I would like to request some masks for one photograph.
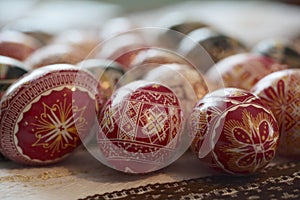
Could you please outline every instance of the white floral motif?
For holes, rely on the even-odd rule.
[[[233,143],[232,147],[227,147],[225,151],[234,154],[238,153],[239,156],[236,160],[236,166],[240,168],[250,168],[254,171],[263,166],[273,159],[275,152],[278,137],[275,137],[275,133],[267,117],[262,113],[258,114],[257,117],[253,117],[248,111],[244,110],[242,113],[242,122],[235,120],[229,120],[225,125],[225,130],[226,134],[232,135]]]
[[[40,116],[36,116],[37,122],[32,124],[36,128],[32,130],[34,130],[35,136],[37,138],[36,142],[31,146],[35,147],[38,146],[42,146],[45,150],[45,152],[51,151],[51,156],[60,151],[69,147],[75,147],[79,139],[78,132],[83,130],[86,123],[86,119],[82,116],[86,108],[79,108],[76,106],[72,106],[72,103],[67,104],[66,94],[65,97],[63,102],[57,101],[57,103],[50,106],[43,102],[43,111]]]

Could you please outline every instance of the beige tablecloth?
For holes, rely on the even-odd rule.
[[[93,157],[86,151],[81,149],[65,161],[55,165],[44,167],[28,167],[22,166],[6,161],[0,163],[0,200],[10,200],[27,199],[36,200],[40,199],[51,200],[76,199],[99,193],[112,192],[118,190],[127,189],[149,184],[170,182],[210,175],[214,172],[202,166],[201,166],[195,156],[188,152],[180,159],[170,166],[157,172],[146,175],[130,175],[115,171],[103,165]]]

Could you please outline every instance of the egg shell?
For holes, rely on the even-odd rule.
[[[190,113],[193,107],[198,100],[208,93],[208,88],[204,78],[198,71],[186,65],[176,64],[165,64],[158,67],[148,72],[143,79],[148,81],[152,81],[161,83],[167,86],[174,91],[179,99],[180,99],[182,103],[182,107],[186,113]]]
[[[204,28],[200,28],[193,31],[188,34],[179,44],[178,51],[183,55],[189,60],[193,60],[194,63],[198,66],[199,70],[206,72],[211,66],[210,63],[206,63],[208,58],[205,57],[209,56],[215,63],[229,56],[234,55],[240,53],[244,53],[247,51],[247,47],[240,41],[230,36],[228,36],[216,30],[211,28],[206,27]],[[201,52],[205,50],[207,54]],[[199,56],[199,52],[204,55]]]
[[[80,49],[84,57],[93,57],[95,53],[94,49],[99,45],[101,41],[96,31],[83,30],[77,29],[72,29],[70,30],[66,30],[59,34],[54,37],[51,44],[63,44],[67,45],[72,46],[75,48]]]
[[[3,28],[3,30],[13,31],[18,32],[20,32],[24,34],[32,37],[39,41],[42,46],[45,45],[47,45],[52,39],[56,33],[57,32],[50,29],[52,28],[49,29],[50,26],[42,27],[40,23],[34,18],[30,18],[24,17],[26,18],[19,18],[15,20],[11,23],[7,23]]]
[[[9,31],[8,30],[0,32],[0,55],[1,55],[13,58],[18,60],[23,61],[36,50],[42,46],[40,42],[36,39],[30,36],[20,32],[16,31]]]
[[[170,64],[174,63],[183,64],[189,65],[189,62],[183,57],[173,52],[167,50],[151,48],[152,49],[148,49],[140,51],[138,53],[135,57],[130,64],[130,68],[147,64],[155,64],[159,65],[164,64]]]
[[[253,47],[252,51],[259,54],[272,58],[279,63],[288,65],[288,67],[293,68],[300,68],[300,52],[299,54],[295,48],[291,45],[289,41],[282,39],[267,39],[260,42]]]
[[[135,56],[131,62],[128,69],[126,74],[123,76],[118,85],[124,85],[133,81],[140,80],[144,79],[145,75],[146,74],[152,70],[164,64],[178,63],[179,64],[191,65],[187,60],[179,55],[171,51],[159,48],[151,47],[151,48],[144,50],[139,51]]]
[[[147,47],[143,45],[131,45],[120,49],[117,51],[116,52],[113,57],[110,57],[110,59],[115,57],[115,59],[114,60],[120,64],[122,66],[124,66],[124,70],[126,70],[126,71],[130,68],[129,66],[133,59],[137,56],[139,52],[148,48],[149,47]]]
[[[125,72],[122,67],[122,66],[118,64],[118,63],[111,60],[99,59],[87,59],[77,64],[77,66],[87,70],[91,72],[98,81],[100,89],[105,102],[108,98],[110,98],[115,89],[116,85],[121,77],[123,76]]]
[[[206,73],[207,79],[216,84],[220,81],[220,77],[224,83],[224,87],[233,87],[242,89],[246,90],[250,90],[260,79],[269,74],[276,71],[282,70],[287,68],[287,65],[282,65],[276,62],[272,59],[268,57],[260,55],[249,53],[245,53],[241,54],[237,54],[224,59],[219,62]]]
[[[258,97],[247,91],[234,88],[224,88],[208,94],[202,99],[197,104],[194,108],[190,118],[190,130],[195,137],[192,147],[198,158],[204,163],[215,169],[233,174],[242,175],[251,174],[257,172],[265,167],[274,158],[279,138],[279,132],[276,120],[271,112],[266,107]]]
[[[81,138],[84,138],[89,132],[93,130],[96,118],[96,109],[95,96],[98,92],[97,85],[97,81],[91,74],[84,70],[78,69],[71,65],[60,64],[49,66],[35,70],[24,76],[11,86],[3,97],[0,105],[1,110],[0,117],[0,150],[3,155],[9,159],[22,164],[35,165],[43,165],[57,162],[64,159],[74,151],[81,143]]]
[[[184,119],[179,100],[173,92],[167,87],[157,83],[142,81],[135,81],[118,89],[107,102],[103,109],[99,122],[100,130],[98,136],[98,143],[100,151],[103,156],[102,162],[111,167],[122,172],[133,173],[146,173],[157,170],[168,164],[176,152],[183,128]]]
[[[163,43],[166,47],[173,48],[177,48],[181,40],[188,34],[194,30],[204,27],[207,27],[208,25],[200,20],[196,19],[191,19],[189,16],[189,18],[181,13],[170,13],[172,14],[168,14],[158,21],[158,26],[162,28],[160,34],[158,34],[158,42]]]
[[[85,55],[83,51],[70,45],[62,44],[52,44],[50,45],[44,46],[33,53],[24,61],[26,65],[30,70],[35,69],[49,65],[56,64],[70,64],[74,65],[81,61],[85,58]]]
[[[289,157],[293,157],[298,159],[300,154],[300,69],[287,69],[270,74],[259,81],[252,89],[253,92],[261,98],[263,103],[267,105],[273,113],[279,125],[280,135],[280,139],[279,144],[278,151],[281,155]]]
[[[96,56],[98,58],[104,59],[113,60],[120,64],[120,65],[124,67],[124,70],[128,70],[130,64],[135,57],[138,53],[140,51],[144,50],[148,48],[148,46],[145,41],[144,37],[141,33],[135,32],[129,32],[127,33],[121,34],[111,38],[110,39],[105,41],[99,45],[97,50],[98,52]]]
[[[28,71],[23,63],[15,59],[8,57],[4,56],[0,56],[0,100],[9,86],[12,84],[20,77],[24,74],[28,72]]]
[[[204,27],[207,27],[208,25],[200,20],[196,19],[186,18],[188,17],[178,14],[180,15],[169,14],[159,21],[159,23],[160,27],[169,29],[175,31],[179,32],[186,35],[187,34],[196,29]]]

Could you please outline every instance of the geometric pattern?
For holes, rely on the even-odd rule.
[[[254,92],[261,98],[263,103],[267,105],[273,113],[275,117],[278,122],[281,136],[280,139],[278,151],[281,154],[287,156],[300,156],[300,69],[293,69],[291,70],[286,70],[269,75],[267,79],[264,79],[256,85]]]
[[[151,107],[144,112],[143,112],[141,116],[142,127],[142,133],[146,135],[151,143],[155,143],[164,141],[167,136],[169,129],[169,127],[165,128],[165,124],[167,120],[168,117],[166,112],[163,107],[159,107],[158,105],[153,105],[155,106]],[[158,137],[154,138],[159,141],[153,141],[151,140],[154,135]]]
[[[217,75],[214,70],[210,70],[208,73],[209,78],[214,82],[218,83],[220,77],[221,75],[225,87],[229,87],[238,88],[246,90],[250,90],[257,82],[265,76],[273,72],[286,69],[285,65],[278,64],[271,59],[263,56],[248,54],[238,54],[240,55],[235,55],[227,58],[223,61],[215,65],[220,75]]]
[[[127,161],[113,166],[122,171],[138,172],[136,171],[144,172],[148,170],[154,170],[155,167],[159,166],[172,157],[171,156],[176,149],[176,145],[181,135],[183,120],[182,112],[179,101],[175,94],[169,89],[161,85],[151,83],[143,87],[139,87],[133,91],[128,91],[120,89],[115,92],[105,105],[100,117],[100,128],[98,136],[98,143],[101,151],[107,162],[114,163],[123,160]],[[120,102],[115,103],[118,93],[123,93],[127,92]],[[133,165],[130,161],[139,162],[140,164]]]

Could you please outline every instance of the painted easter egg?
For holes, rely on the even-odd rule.
[[[260,55],[249,53],[243,54],[237,54],[226,58],[217,63],[214,67],[210,68],[210,69],[206,74],[207,79],[214,83],[218,83],[221,77],[225,87],[233,87],[242,89],[249,90],[262,78],[267,75],[273,72],[285,69],[288,67],[286,65],[282,65],[276,62],[272,59],[268,57]]]
[[[193,60],[193,61],[198,68],[204,72],[205,72],[211,67],[210,63],[206,62],[207,58],[204,57],[210,56],[212,60],[216,63],[225,58],[229,56],[234,55],[239,53],[243,53],[247,51],[246,46],[242,42],[235,38],[231,37],[211,28],[205,27],[207,28],[200,28],[195,30],[191,32],[183,39],[179,45],[179,52],[183,55],[189,60]],[[205,50],[208,53],[200,53]],[[201,55],[200,57],[199,52]]]
[[[32,37],[21,32],[15,31],[9,31],[8,30],[0,32],[0,55],[10,57],[18,60],[23,61],[36,50],[41,47],[41,43],[36,39]]]
[[[162,28],[159,34],[158,33],[158,38],[157,40],[161,43],[162,43],[167,47],[176,49],[181,40],[188,34],[194,30],[205,27],[209,26],[201,20],[189,17],[186,16],[181,13],[172,13],[165,16],[163,16],[158,22],[158,27]]]
[[[165,64],[158,67],[148,72],[144,78],[144,80],[153,81],[161,83],[167,86],[173,90],[182,103],[182,107],[186,113],[190,113],[193,107],[198,100],[208,93],[208,88],[204,78],[198,71],[186,65],[176,64]]]
[[[118,63],[111,60],[99,59],[87,59],[77,64],[77,66],[84,68],[91,72],[98,81],[99,83],[99,87],[103,96],[105,98],[105,102],[111,96],[115,89],[116,85],[121,77],[123,76],[125,72],[121,66]]]
[[[300,68],[300,53],[298,53],[296,49],[292,46],[289,41],[286,41],[282,39],[268,39],[260,42],[254,46],[252,51],[259,54],[269,57],[275,60],[279,63],[288,65],[288,67],[293,68]]]
[[[9,159],[23,164],[36,165],[43,165],[57,162],[64,159],[74,151],[81,143],[80,138],[83,138],[93,130],[95,123],[97,113],[95,100],[95,96],[98,94],[97,81],[90,73],[82,69],[76,69],[73,65],[60,64],[58,65],[52,65],[34,70],[32,72],[25,75],[11,86],[4,95],[1,102],[0,125],[0,150],[3,155]]]
[[[44,46],[33,53],[24,61],[27,67],[31,69],[35,69],[49,65],[56,64],[71,64],[73,65],[81,61],[85,58],[85,56],[84,52],[77,48],[73,46],[65,44],[52,44],[50,45]]]
[[[198,102],[194,108],[190,118],[190,133],[195,135],[195,139],[192,145],[192,148],[200,160],[215,169],[230,173],[243,175],[257,172],[265,167],[274,158],[279,138],[279,132],[277,122],[272,113],[262,102],[260,98],[249,92],[244,90],[233,88],[224,88],[210,93]]]
[[[153,82],[143,81],[136,81],[119,88],[107,102],[102,110],[102,114],[99,119],[99,131],[97,140],[100,152],[102,156],[101,161],[108,166],[120,171],[130,173],[146,173],[160,169],[168,165],[178,158],[184,151],[181,151],[180,143],[182,142],[182,133],[184,120],[180,102],[174,92],[164,85]]]
[[[263,103],[267,105],[273,113],[279,125],[280,135],[280,139],[279,144],[278,151],[281,155],[290,157],[294,157],[298,158],[300,154],[300,69],[287,69],[270,74],[259,81],[252,89],[253,93],[257,94],[261,98]]]

